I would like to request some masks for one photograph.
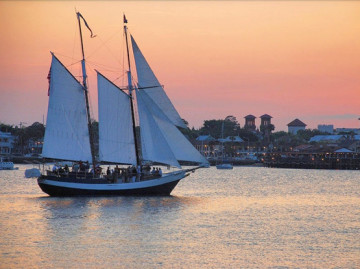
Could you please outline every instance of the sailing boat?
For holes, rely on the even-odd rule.
[[[223,136],[224,132],[224,121],[222,121],[221,138],[221,163],[216,165],[216,168],[219,169],[233,169],[233,165],[230,163],[224,162],[224,140]]]
[[[48,158],[71,161],[92,162],[93,170],[89,173],[82,162],[83,169],[77,170],[77,166],[70,172],[67,168],[60,171],[47,171],[38,178],[38,184],[43,191],[51,196],[108,195],[169,195],[179,181],[198,168],[182,169],[179,161],[185,161],[205,165],[207,161],[180,132],[177,127],[185,127],[183,121],[167,96],[163,88],[155,76],[132,36],[131,41],[135,62],[138,82],[135,86],[132,82],[132,77],[126,20],[124,15],[124,30],[126,39],[128,64],[128,89],[121,89],[103,75],[97,70],[99,113],[99,162],[117,166],[112,173],[109,169],[106,175],[102,173],[95,157],[91,129],[87,92],[84,50],[82,45],[82,61],[83,83],[78,82],[75,78],[58,59],[52,53],[51,74],[48,113],[42,156]],[[151,164],[160,164],[175,167],[179,170],[162,174],[161,169],[154,173],[149,172]],[[80,17],[84,20],[85,25],[90,29],[81,14],[77,13],[82,44],[81,28]],[[119,168],[118,165],[129,165],[129,168]]]

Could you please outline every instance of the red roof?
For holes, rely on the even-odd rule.
[[[294,120],[287,125],[287,126],[296,127],[303,127],[307,126],[307,125],[298,119],[296,119]]]

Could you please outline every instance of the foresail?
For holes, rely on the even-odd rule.
[[[181,167],[166,140],[162,131],[157,124],[143,97],[143,94],[137,92],[136,99],[137,99],[140,127],[141,139],[142,159],[145,161],[157,162],[170,165],[176,167]]]
[[[146,116],[148,119],[151,118],[151,126],[148,128],[155,127],[156,128],[157,136],[155,136],[159,139],[165,139],[162,141],[155,141],[158,142],[154,146],[155,150],[164,146],[171,151],[176,160],[181,161],[186,161],[204,164],[208,161],[199,153],[182,133],[170,122],[159,108],[155,104],[152,99],[148,96],[146,92],[142,91],[138,91],[137,95],[139,110],[140,112],[140,107],[145,107],[146,112]],[[140,117],[141,134],[143,137],[143,124],[142,117]],[[142,141],[142,144],[151,141]]]
[[[157,105],[169,119],[174,125],[184,128],[186,128],[186,126],[165,92],[163,88],[157,79],[139,48],[136,43],[133,37],[131,36],[132,45],[136,67],[138,82],[140,90],[146,91],[149,96]]]
[[[42,156],[48,158],[78,161],[87,161],[92,162],[91,153],[85,99],[84,90],[82,86],[63,65],[53,54],[52,58],[49,97],[48,111]]]
[[[99,157],[101,161],[128,164],[136,164],[136,160],[134,138],[132,124],[132,119],[130,105],[130,98],[127,94],[123,92],[117,87],[102,75],[99,72],[97,76],[98,82],[98,93],[99,115]]]

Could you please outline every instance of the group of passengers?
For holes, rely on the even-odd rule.
[[[73,163],[72,168],[72,172],[87,172],[89,170],[90,166],[89,162],[88,161],[84,162],[81,161]]]
[[[56,163],[56,165],[55,163],[52,169],[52,172],[56,174],[68,174],[69,172],[69,168],[67,164],[64,166],[60,166],[60,165]]]
[[[131,182],[148,179],[154,178],[162,176],[162,172],[161,168],[157,168],[153,167],[153,170],[149,165],[134,167],[136,166],[129,166],[126,168],[119,168],[117,164],[114,169],[111,169],[109,165],[106,171],[106,177],[109,179],[115,180],[119,179],[123,181],[124,182]]]
[[[52,173],[63,175],[66,175],[70,173],[68,172],[79,173],[85,173],[89,172],[90,165],[88,161],[84,162],[80,161],[78,162],[74,162],[71,168],[71,172],[68,164],[66,164],[63,166],[57,163],[55,163],[52,169]],[[95,174],[96,174],[100,175],[101,173],[101,168],[98,164],[95,168]],[[94,175],[94,172],[93,167],[90,171],[90,173],[93,173]]]
[[[142,180],[151,179],[159,177],[162,177],[162,171],[160,167],[155,167],[151,168],[149,165],[139,166],[137,167],[133,166],[129,166],[126,168],[121,168],[116,165],[115,169],[110,169],[109,165],[106,171],[106,178],[113,181],[120,179],[124,182],[132,182]],[[80,161],[73,164],[71,168],[71,173],[86,173],[88,172],[100,176],[102,173],[102,169],[99,164],[97,164],[94,171],[93,167],[89,172],[90,166],[88,161],[84,162]],[[52,173],[60,175],[68,175],[70,172],[69,165],[62,166],[57,163],[55,163],[52,170]]]
[[[148,165],[146,165],[142,167],[142,171],[143,175],[148,176],[152,175],[153,176],[160,176],[161,178],[162,174],[162,171],[160,167],[159,168],[157,167],[153,167],[151,171],[151,167]]]

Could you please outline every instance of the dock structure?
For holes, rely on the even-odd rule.
[[[346,170],[360,170],[360,153],[350,152],[345,153],[341,152],[329,153],[325,152],[315,153],[300,153],[288,152],[286,153],[266,153],[263,159],[263,163],[265,167],[282,168],[290,168],[313,169],[323,169]]]

